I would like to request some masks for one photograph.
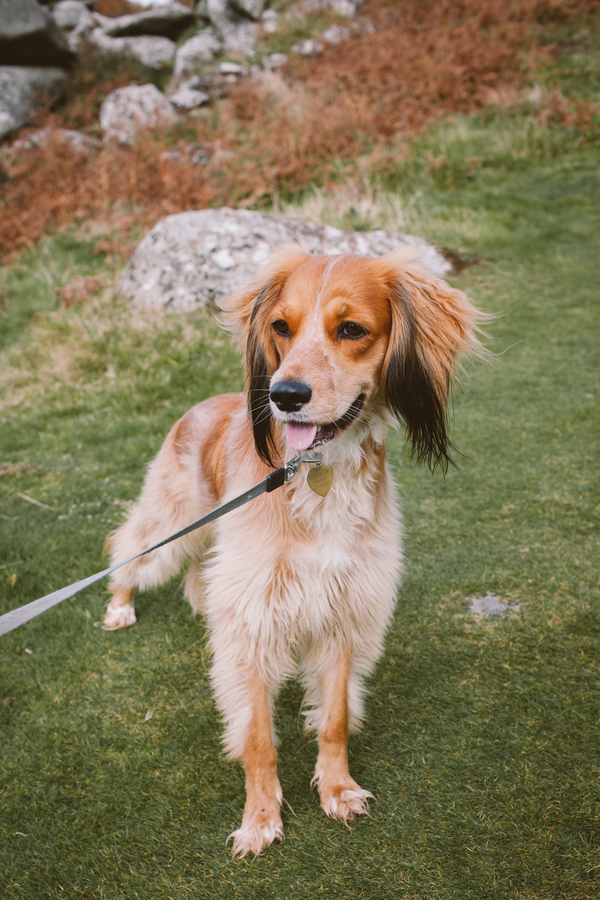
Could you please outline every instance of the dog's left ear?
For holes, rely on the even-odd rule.
[[[309,258],[309,254],[297,244],[285,246],[272,255],[268,263],[261,269],[252,285],[228,298],[221,304],[225,314],[225,324],[237,337],[243,353],[246,379],[248,388],[248,403],[256,449],[259,456],[269,467],[275,467],[274,457],[278,454],[273,433],[273,423],[269,399],[270,379],[279,364],[274,345],[269,333],[270,315],[272,308],[292,271]]]
[[[450,451],[453,447],[447,428],[447,409],[451,380],[455,374],[459,358],[466,355],[485,356],[485,351],[476,336],[478,321],[487,318],[476,309],[463,292],[452,288],[444,281],[431,275],[415,258],[415,250],[408,248],[382,258],[391,309],[391,332],[382,375],[387,407],[405,424],[412,455],[420,462],[426,462],[433,471],[439,465],[445,473],[451,460]]]

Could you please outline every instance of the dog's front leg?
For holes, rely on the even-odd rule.
[[[280,812],[282,794],[277,774],[277,756],[272,737],[272,715],[266,687],[261,681],[255,679],[252,692],[252,716],[244,748],[242,759],[246,776],[246,791],[247,797],[241,827],[231,835],[233,839],[233,858],[241,858],[250,853],[257,855],[276,839],[283,840],[283,828]]]
[[[351,668],[352,654],[350,649],[345,649],[337,662],[326,674],[323,680],[324,705],[322,723],[318,732],[319,750],[313,783],[317,782],[322,810],[330,817],[341,820],[346,824],[358,814],[368,813],[368,799],[374,796],[359,786],[352,778],[349,771],[348,762],[349,714],[348,707],[348,686]]]

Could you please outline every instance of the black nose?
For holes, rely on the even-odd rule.
[[[311,388],[307,385],[299,381],[290,380],[278,382],[271,386],[270,393],[270,397],[280,411],[287,412],[295,412],[300,410],[302,406],[310,401],[312,394]]]

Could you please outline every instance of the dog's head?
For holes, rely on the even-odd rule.
[[[244,354],[254,438],[258,455],[271,466],[277,453],[276,422],[286,429],[286,441],[292,450],[315,448],[336,441],[354,422],[367,416],[369,410],[385,407],[405,424],[411,449],[418,461],[445,468],[450,460],[446,413],[450,383],[459,355],[481,350],[475,334],[478,312],[463,293],[429,274],[417,261],[414,248],[406,248],[379,259],[354,256],[312,256],[293,244],[277,253],[252,287],[235,295],[223,305],[239,335]]]

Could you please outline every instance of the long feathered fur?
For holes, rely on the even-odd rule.
[[[244,354],[247,394],[221,395],[196,406],[174,425],[156,459],[149,467],[142,493],[122,526],[109,539],[113,563],[126,559],[261,481],[270,467],[303,447],[318,451],[333,480],[325,498],[311,491],[305,468],[288,484],[178,542],[166,546],[118,570],[104,624],[110,630],[135,623],[134,590],[163,583],[187,564],[186,594],[194,610],[207,618],[212,657],[211,680],[224,723],[224,744],[229,757],[242,760],[246,774],[247,798],[241,827],[232,835],[234,856],[256,854],[283,835],[272,710],[277,691],[285,679],[296,673],[304,682],[306,725],[317,732],[319,750],[314,775],[324,813],[345,822],[367,811],[370,794],[351,779],[347,758],[347,735],[362,724],[365,681],[381,653],[403,566],[402,533],[394,486],[386,461],[386,435],[394,416],[405,424],[408,443],[417,461],[444,468],[451,457],[446,415],[449,389],[461,356],[482,354],[476,331],[479,314],[464,294],[424,271],[411,248],[379,259],[313,256],[295,245],[279,251],[252,284],[224,304],[226,319]],[[274,383],[303,386],[302,401],[288,407],[270,392]]]

